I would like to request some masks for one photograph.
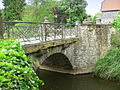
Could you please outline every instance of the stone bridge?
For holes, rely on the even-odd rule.
[[[92,69],[97,60],[105,55],[107,51],[111,46],[110,40],[111,42],[112,27],[109,25],[100,25],[94,24],[96,25],[91,24],[81,25],[77,22],[76,25],[71,25],[76,27],[72,27],[68,25],[57,24],[45,23],[25,22],[2,22],[4,23],[0,23],[0,27],[2,31],[2,34],[0,34],[0,37],[4,37],[4,39],[12,39],[19,40],[23,46],[24,49],[26,54],[27,55],[35,61],[34,66],[35,69],[42,69],[71,74],[79,74],[92,72]]]
[[[53,41],[50,41],[42,43],[33,44],[27,45],[23,45],[25,51],[27,55],[35,61],[35,68],[38,69],[42,69],[59,72],[73,74],[79,74],[92,72],[92,69],[94,65],[98,59],[103,57],[106,53],[108,49],[109,49],[111,45],[110,41],[111,37],[112,29],[110,25],[94,25],[90,24],[88,25],[79,25],[78,30],[78,36],[73,38],[66,39]]]

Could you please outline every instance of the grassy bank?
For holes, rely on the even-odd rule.
[[[32,60],[27,57],[24,52],[19,42],[17,41],[12,40],[4,41],[5,40],[0,40],[0,90],[31,90],[29,89],[34,90],[39,90],[39,85],[42,84],[42,81],[40,80],[39,79],[36,75],[32,67]]]
[[[95,75],[100,77],[103,78],[113,80],[120,80],[120,33],[118,33],[113,35],[112,36],[112,43],[113,47],[109,52],[108,50],[108,54],[103,58],[97,61],[97,62],[93,70]]]

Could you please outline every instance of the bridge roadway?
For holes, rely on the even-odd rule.
[[[19,39],[15,39],[17,40],[21,42],[21,45],[25,46],[24,45],[32,44],[43,43],[42,39],[38,38],[38,39],[33,38],[29,38],[29,40],[25,40],[21,39],[18,40]],[[58,36],[58,38],[56,35],[56,38],[50,37],[47,38],[46,42],[50,41],[54,41],[61,40],[61,38],[59,38],[63,36]],[[72,36],[65,36],[63,40],[73,38],[77,37],[74,35]]]

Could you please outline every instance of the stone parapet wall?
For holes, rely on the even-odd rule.
[[[93,66],[99,58],[101,58],[105,55],[107,51],[111,46],[111,35],[112,31],[111,30],[111,26],[109,25],[94,25],[90,24],[92,25],[84,25],[79,27],[79,38],[80,38],[78,42],[76,43],[75,50],[75,54],[76,56],[74,68],[79,69],[83,69],[81,70],[88,69],[91,67],[93,67]]]

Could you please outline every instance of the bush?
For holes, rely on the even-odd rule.
[[[113,21],[115,22],[112,22],[113,27],[117,30],[116,31],[120,32],[120,13],[119,13],[115,20]]]
[[[15,89],[20,90],[39,90],[39,85],[42,84],[44,83],[40,80],[39,79],[36,75],[32,67],[32,60],[27,57],[24,52],[19,42],[18,41],[10,40],[8,41],[0,40],[0,90],[8,90],[12,89],[17,90]]]

